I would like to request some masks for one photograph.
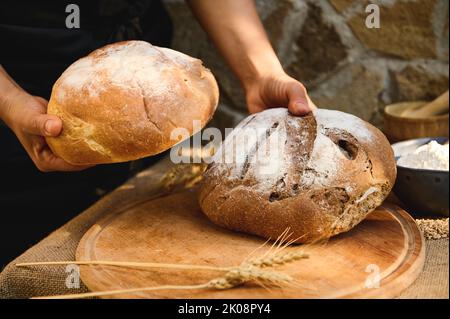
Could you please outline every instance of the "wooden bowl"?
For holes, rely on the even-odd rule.
[[[427,118],[414,118],[402,117],[400,113],[409,108],[415,108],[428,102],[424,101],[417,101],[415,102],[403,102],[387,105],[384,109],[384,132],[390,141],[392,143],[404,140],[427,137],[436,137],[449,136],[449,114],[440,115]]]

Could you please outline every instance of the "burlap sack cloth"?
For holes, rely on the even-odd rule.
[[[65,225],[52,233],[46,238],[31,248],[7,266],[0,275],[0,298],[29,298],[35,296],[40,296],[87,292],[87,288],[81,283],[79,288],[67,288],[66,281],[68,274],[65,266],[54,266],[18,268],[15,264],[21,262],[74,260],[75,251],[82,236],[95,222],[118,207],[135,204],[136,202],[148,200],[158,194],[172,191],[176,188],[181,188],[198,178],[199,173],[204,167],[197,165],[183,165],[175,167],[169,161],[165,159],[137,176],[105,197]],[[448,239],[427,241],[427,254],[424,269],[422,273],[415,283],[403,292],[400,298],[449,298],[449,254]]]

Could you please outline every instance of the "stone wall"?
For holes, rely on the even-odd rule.
[[[449,64],[448,0],[386,0],[382,1],[350,0],[256,0],[257,7],[271,41],[286,71],[305,84],[316,104],[323,108],[337,109],[352,113],[377,125],[382,123],[381,111],[384,105],[397,101],[431,99],[448,89]],[[245,99],[239,84],[193,17],[183,1],[175,0],[166,0],[166,4],[173,19],[175,28],[173,48],[199,58],[211,69],[217,78],[221,89],[221,102],[214,124],[221,127],[235,125],[246,113]],[[380,28],[367,29],[365,22],[367,14],[364,9],[371,3],[377,4],[380,9]]]

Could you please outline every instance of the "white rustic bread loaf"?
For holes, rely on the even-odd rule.
[[[46,138],[53,152],[68,162],[74,164],[96,164],[128,161],[159,153],[180,141],[171,139],[171,131],[177,127],[186,128],[191,134],[195,133],[193,121],[197,119],[202,127],[211,119],[218,102],[218,86],[211,72],[203,66],[201,61],[170,49],[157,47],[142,41],[127,41],[106,46],[73,63],[61,76],[54,85],[48,107],[48,113],[58,115],[63,121],[63,132],[58,138]]]
[[[295,117],[290,115],[287,110],[278,108],[252,115],[243,120],[226,139],[207,170],[200,190],[199,201],[203,212],[215,223],[230,229],[275,239],[288,227],[299,243],[315,241],[350,230],[383,202],[393,186],[396,176],[396,167],[393,152],[385,136],[375,127],[354,116],[337,111],[320,109],[305,117]],[[257,135],[249,138],[256,129]]]

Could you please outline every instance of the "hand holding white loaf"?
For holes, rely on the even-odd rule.
[[[194,135],[194,120],[198,121],[201,127],[205,126],[212,116],[218,104],[218,86],[211,72],[203,66],[201,61],[170,49],[157,47],[142,41],[127,41],[106,46],[73,63],[61,76],[54,85],[48,107],[48,113],[57,115],[63,122],[63,132],[58,138],[47,138],[47,142],[53,152],[71,164],[80,165],[120,162],[132,160],[159,153],[171,147],[180,140],[171,139],[171,133],[174,128],[184,128]]]
[[[289,227],[298,243],[309,242],[329,237],[350,230],[383,202],[393,186],[396,176],[396,166],[392,148],[383,134],[375,127],[352,115],[336,111],[320,109],[305,117],[291,116],[285,108],[268,110],[245,118],[226,139],[214,157],[214,161],[208,168],[200,191],[199,200],[202,210],[214,223],[231,229],[274,239]]]

